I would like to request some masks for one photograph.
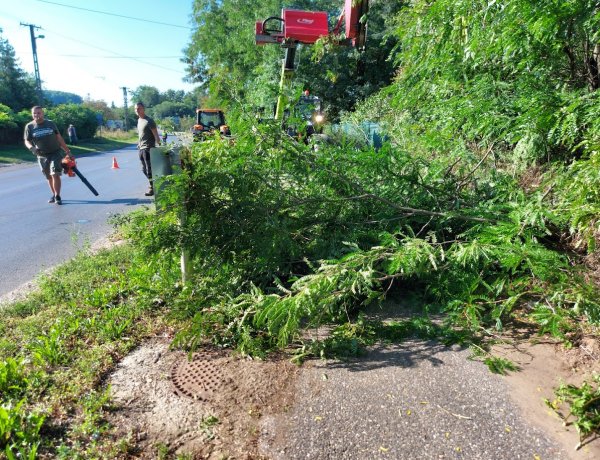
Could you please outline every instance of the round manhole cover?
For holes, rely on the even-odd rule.
[[[171,371],[171,380],[174,386],[176,393],[181,396],[186,396],[194,399],[206,401],[211,399],[214,395],[224,384],[224,379],[220,368],[224,363],[225,359],[208,354],[194,354],[191,360],[185,357],[175,363]]]

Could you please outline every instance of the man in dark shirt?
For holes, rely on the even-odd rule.
[[[149,188],[145,195],[150,196],[154,195],[150,157],[150,149],[161,144],[160,139],[155,121],[151,118],[145,115],[145,105],[141,102],[137,102],[135,108],[136,114],[139,116],[137,127],[139,140],[138,145],[139,153],[139,157],[142,167],[142,171],[149,181]]]
[[[44,112],[42,107],[35,105],[32,109],[32,116],[33,120],[26,125],[24,131],[24,142],[27,148],[37,157],[40,168],[45,177],[52,192],[52,196],[47,202],[62,205],[62,200],[60,195],[61,189],[61,180],[63,151],[70,157],[70,150],[57,128],[55,123],[44,118]]]
[[[77,136],[76,129],[73,124],[70,124],[67,131],[68,136],[71,144],[73,145],[77,145],[78,140]]]

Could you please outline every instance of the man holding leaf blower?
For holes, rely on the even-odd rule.
[[[62,200],[60,195],[61,189],[61,182],[63,150],[69,158],[71,153],[69,148],[58,130],[55,123],[44,118],[44,112],[42,106],[33,106],[32,113],[33,120],[26,125],[24,131],[24,142],[26,147],[37,157],[40,168],[47,180],[53,196],[47,202],[62,205]]]

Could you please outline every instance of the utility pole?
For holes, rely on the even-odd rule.
[[[30,31],[31,42],[33,55],[34,67],[34,71],[36,86],[36,91],[38,95],[38,102],[41,106],[43,103],[43,98],[39,68],[37,54],[36,38],[44,38],[44,35],[35,36],[35,29],[39,29],[42,27],[31,24],[20,23],[21,26],[29,27]]]
[[[124,105],[124,123],[125,131],[128,131],[128,103],[127,92],[128,88],[126,87],[120,87],[123,91]]]

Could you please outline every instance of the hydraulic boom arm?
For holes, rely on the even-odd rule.
[[[279,88],[280,88],[276,111],[276,119],[281,120],[286,100],[285,91],[292,79],[295,69],[294,62],[297,43],[308,44],[313,44],[321,38],[331,34],[338,35],[343,22],[345,26],[345,39],[340,39],[340,44],[347,44],[360,48],[364,47],[366,40],[366,25],[365,16],[368,12],[369,0],[345,0],[345,5],[334,29],[329,32],[327,12],[316,12],[282,9],[282,17],[270,17],[263,21],[256,22],[255,30],[256,34],[256,44],[279,44],[287,50],[283,61]]]

